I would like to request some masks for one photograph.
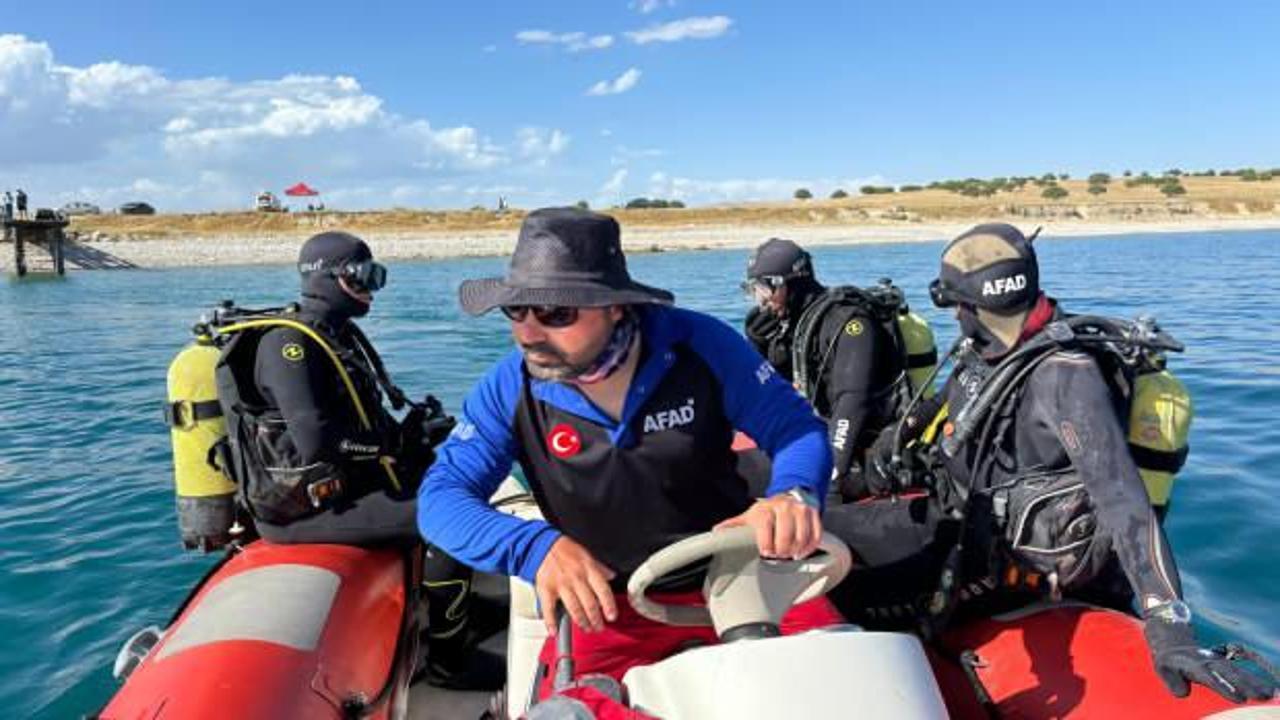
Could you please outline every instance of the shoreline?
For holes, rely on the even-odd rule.
[[[974,220],[963,222],[920,222],[884,224],[698,224],[622,227],[623,250],[633,253],[753,248],[769,237],[787,237],[803,245],[854,245],[941,241],[951,238],[978,223]],[[251,265],[286,265],[295,262],[297,250],[311,232],[252,235],[215,233],[142,239],[132,238],[77,238],[71,246],[87,254],[108,255],[143,269]],[[384,261],[438,260],[471,257],[508,256],[514,248],[517,232],[514,228],[452,231],[382,231],[361,228],[354,232],[368,242],[377,258]],[[1081,221],[1022,218],[1011,220],[1028,232],[1043,224],[1043,239],[1105,235],[1149,233],[1169,234],[1212,231],[1280,229],[1280,216],[1270,215],[1263,217],[1239,218],[1194,217],[1153,221]],[[12,251],[0,251],[0,270],[11,273]],[[82,269],[70,261],[68,269]]]

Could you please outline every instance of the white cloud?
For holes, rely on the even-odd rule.
[[[642,14],[650,14],[664,7],[674,7],[676,4],[676,0],[634,0],[628,6]]]
[[[692,39],[708,39],[721,36],[732,26],[733,20],[726,16],[691,17],[652,26],[641,30],[624,33],[632,42],[641,45],[657,42],[676,42]]]
[[[632,67],[625,71],[617,78],[612,81],[604,80],[596,83],[587,90],[586,95],[597,96],[611,95],[624,93],[635,87],[638,82],[642,72],[636,68]]]
[[[296,75],[242,81],[216,77],[174,78],[157,69],[113,60],[77,67],[59,64],[50,45],[18,35],[0,35],[0,142],[7,174],[33,192],[42,191],[41,205],[83,198],[107,205],[128,200],[147,199],[164,210],[244,206],[253,192],[305,179],[326,189],[325,203],[386,203],[388,197],[405,198],[411,185],[485,173],[487,182],[539,172],[566,150],[570,136],[557,128],[525,128],[505,141],[494,140],[472,125],[437,126],[422,117],[407,117],[389,110],[383,99],[364,90],[357,79],[347,76]]]
[[[569,145],[570,137],[559,129],[549,130],[533,127],[524,127],[517,132],[517,146],[520,157],[530,159],[541,165],[545,165],[549,160],[563,153]]]
[[[614,172],[604,184],[600,187],[598,196],[601,201],[606,202],[619,198],[626,180],[629,172],[627,168],[620,168]]]
[[[633,161],[650,159],[665,156],[667,151],[657,148],[633,148],[623,145],[616,145],[613,150],[613,154],[611,157],[611,163],[615,165],[626,165]]]
[[[557,45],[562,46],[569,52],[578,52],[590,50],[599,50],[609,48],[614,44],[614,37],[609,34],[590,36],[583,32],[555,33],[544,30],[523,30],[516,33],[515,37],[518,42],[525,44]]]
[[[485,53],[495,53],[498,49],[497,45],[493,44],[483,46],[482,51]]]

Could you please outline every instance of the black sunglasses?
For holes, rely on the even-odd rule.
[[[502,306],[501,310],[505,316],[514,322],[523,322],[531,311],[538,324],[551,328],[563,328],[573,325],[578,319],[580,310],[576,307],[564,306]]]

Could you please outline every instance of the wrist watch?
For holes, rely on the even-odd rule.
[[[805,488],[799,487],[794,487],[784,493],[787,496],[798,502],[816,510],[820,509],[820,504],[815,496]]]
[[[1164,622],[1186,624],[1191,623],[1192,613],[1187,603],[1177,599],[1147,609],[1145,613],[1145,619],[1158,619]]]

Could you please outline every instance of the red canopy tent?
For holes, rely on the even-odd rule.
[[[304,197],[317,196],[319,193],[304,182],[299,182],[285,190],[285,195],[293,197]]]

